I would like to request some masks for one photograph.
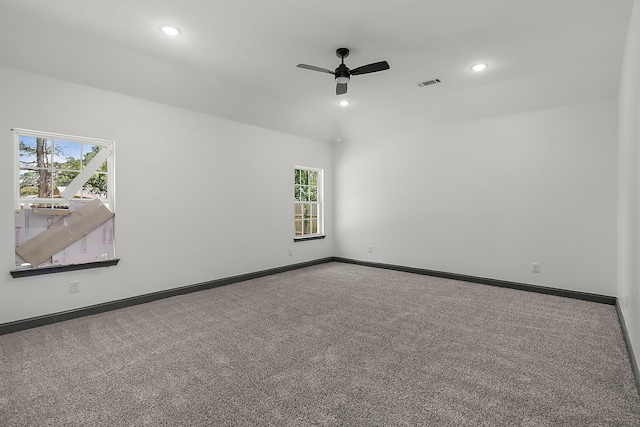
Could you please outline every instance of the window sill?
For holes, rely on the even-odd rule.
[[[298,242],[314,240],[318,240],[325,239],[326,236],[324,235],[315,235],[306,237],[293,238],[294,242]]]
[[[57,273],[62,272],[97,268],[113,266],[118,264],[120,258],[110,259],[111,260],[93,262],[80,264],[62,265],[51,266],[36,268],[30,268],[11,270],[10,273],[13,278],[29,277],[32,276]]]

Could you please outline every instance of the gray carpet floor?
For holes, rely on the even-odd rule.
[[[614,306],[341,263],[330,263],[6,335],[0,337],[0,426],[529,426],[640,426],[640,402]]]

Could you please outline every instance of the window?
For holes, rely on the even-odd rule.
[[[320,169],[301,167],[296,167],[294,171],[294,239],[301,239],[315,237],[320,237],[323,233],[323,208],[322,201],[323,191],[322,187],[323,177],[323,171]]]
[[[114,142],[109,141],[19,129],[14,129],[15,155],[16,267],[28,267],[79,264],[115,258],[113,240],[113,217],[100,224],[80,224],[80,229],[89,227],[88,232],[66,247],[55,253],[36,265],[19,255],[19,247],[50,228],[61,219],[97,199],[102,202],[92,204],[108,216],[114,216]],[[52,238],[47,249],[47,242],[41,243],[37,249],[51,250],[53,240],[61,241]],[[93,221],[99,221],[103,216],[98,215]],[[64,227],[72,227],[63,220]]]

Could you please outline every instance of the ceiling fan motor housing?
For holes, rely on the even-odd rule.
[[[344,64],[340,64],[335,70],[335,80],[336,82],[341,84],[348,83],[350,80],[350,72],[349,68],[345,65]]]

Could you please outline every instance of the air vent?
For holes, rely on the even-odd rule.
[[[443,82],[441,78],[436,78],[431,80],[430,80],[417,83],[417,84],[419,87],[423,87],[439,83]]]

